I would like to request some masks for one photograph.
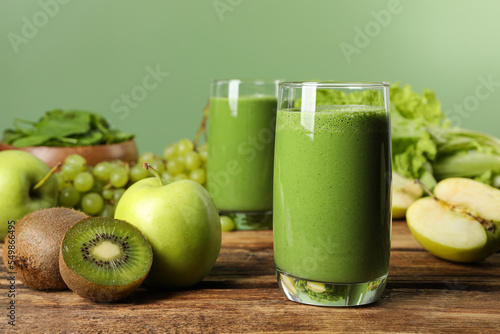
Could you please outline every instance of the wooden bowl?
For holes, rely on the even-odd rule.
[[[36,156],[46,163],[49,167],[53,167],[58,163],[64,163],[65,158],[69,155],[76,153],[84,157],[89,165],[95,165],[102,161],[110,161],[118,159],[127,162],[132,165],[136,163],[138,159],[138,150],[134,140],[130,140],[125,142],[115,144],[86,146],[66,147],[33,146],[23,147],[15,147],[9,144],[0,143],[0,151],[14,149],[26,151]]]

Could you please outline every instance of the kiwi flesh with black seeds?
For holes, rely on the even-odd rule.
[[[153,259],[152,249],[146,238],[139,229],[126,221],[103,217],[89,217],[79,222],[68,230],[62,242],[59,257],[59,265],[62,277],[69,288],[82,297],[98,302],[113,302],[126,297],[141,285],[149,272]]]
[[[13,234],[13,238],[6,238],[3,251],[3,259],[7,268],[12,272],[12,266],[16,274],[16,278],[19,278],[23,283],[32,288],[42,290],[62,290],[68,288],[60,275],[59,264],[59,254],[61,242],[67,230],[77,222],[89,217],[82,212],[73,209],[61,207],[55,207],[36,211],[25,216],[16,223]]]

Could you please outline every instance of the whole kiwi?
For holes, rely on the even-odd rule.
[[[87,218],[87,215],[82,212],[73,209],[60,207],[39,210],[25,216],[16,223],[12,239],[7,237],[5,241],[3,253],[3,259],[6,266],[9,271],[15,270],[17,276],[23,283],[32,288],[43,290],[62,290],[68,288],[60,275],[59,266],[59,253],[61,242],[67,230],[80,220]]]

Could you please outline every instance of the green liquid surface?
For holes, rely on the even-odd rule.
[[[277,115],[275,164],[274,169],[274,223],[273,227],[275,264],[282,271],[294,276],[315,281],[343,283],[368,282],[387,274],[389,262],[391,225],[390,206],[390,127],[386,111],[362,106],[323,106],[320,111],[309,113],[292,110],[280,110]]]
[[[209,132],[209,155],[207,167],[208,177],[207,187],[218,209],[225,211],[242,211],[247,212],[272,210],[272,193],[275,125],[277,100],[271,96],[240,96],[237,100],[231,101],[227,98],[213,97],[210,101]]]

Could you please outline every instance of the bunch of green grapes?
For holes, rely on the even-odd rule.
[[[192,179],[205,187],[206,181],[206,166],[208,154],[208,142],[196,148],[190,139],[183,139],[166,147],[163,158],[151,152],[146,152],[141,155],[137,164],[131,167],[126,163],[119,160],[108,162],[100,162],[94,167],[87,165],[86,160],[78,154],[74,154],[67,157],[59,173],[56,173],[59,181],[59,194],[58,205],[79,209],[90,215],[113,217],[117,203],[127,188],[134,183],[151,175],[143,166],[143,162],[147,162],[168,182],[184,179]],[[233,220],[226,216],[221,216],[221,227],[223,231],[232,231],[235,227]]]
[[[163,152],[165,160],[165,169],[161,171],[162,177],[171,182],[182,179],[190,179],[197,182],[202,185],[205,185],[206,181],[206,166],[208,155],[208,142],[195,148],[193,141],[186,139],[181,139],[181,140],[166,147]]]
[[[59,190],[58,205],[68,207],[79,209],[88,214],[94,216],[100,216],[113,217],[116,205],[128,186],[137,181],[149,176],[149,172],[142,168],[139,171],[135,166],[130,168],[128,164],[119,160],[111,162],[106,161],[98,163],[95,167],[87,165],[85,158],[77,154],[74,154],[67,157],[64,162],[59,173],[56,174],[59,181]]]

